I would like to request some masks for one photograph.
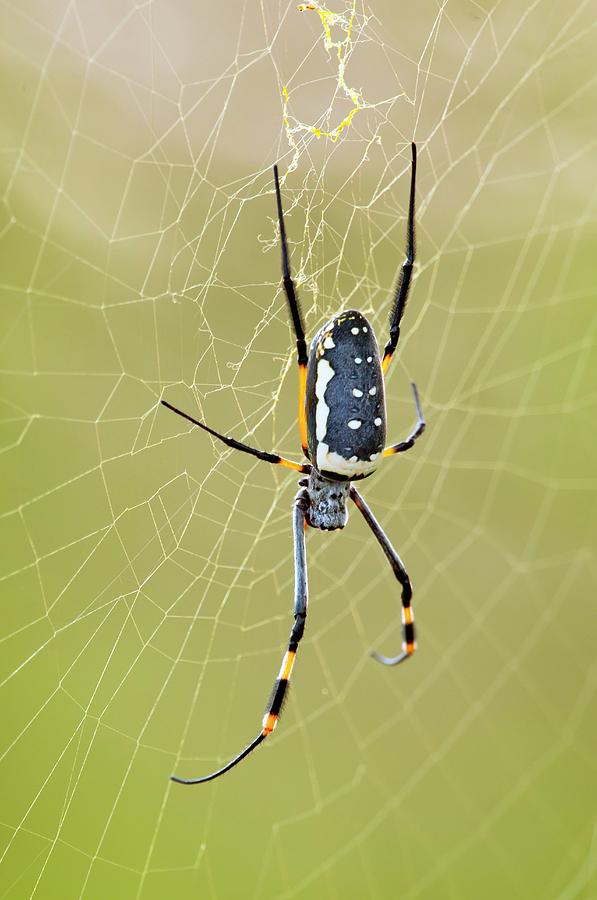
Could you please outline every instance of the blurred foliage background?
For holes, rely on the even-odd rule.
[[[106,4],[6,0],[2,5],[1,413],[0,890],[1,898],[426,898],[597,898],[595,658],[595,398],[595,6],[538,0],[337,3],[300,12],[295,3],[126,2]],[[203,775],[227,761],[256,734],[292,621],[291,505],[296,479],[229,451],[158,406],[162,396],[238,438],[297,458],[296,371],[280,276],[271,166],[280,163],[292,258],[310,335],[342,305],[362,308],[384,340],[391,290],[403,257],[410,140],[419,142],[418,264],[397,358],[387,383],[390,437],[399,441],[414,422],[409,380],[418,382],[429,430],[411,453],[387,462],[362,489],[405,561],[414,581],[420,651],[406,667],[386,671],[369,660],[369,648],[395,653],[400,641],[398,594],[382,555],[356,513],[342,534],[308,534],[311,610],[284,719],[265,747],[219,782],[190,789],[171,784],[168,775]]]

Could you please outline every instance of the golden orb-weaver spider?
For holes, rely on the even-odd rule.
[[[382,548],[401,587],[403,642],[402,651],[396,657],[385,657],[373,651],[374,658],[386,665],[395,665],[410,657],[416,649],[411,583],[404,565],[365,501],[352,483],[372,475],[381,459],[410,449],[425,428],[416,385],[412,384],[418,423],[405,441],[385,447],[386,432],[384,378],[399,340],[401,320],[406,304],[415,256],[415,226],[416,145],[412,143],[412,156],[406,256],[395,291],[390,317],[389,338],[381,358],[373,329],[367,320],[358,310],[348,310],[337,314],[318,331],[307,354],[303,321],[290,269],[277,166],[274,175],[282,255],[283,283],[296,339],[299,380],[298,418],[303,452],[310,462],[302,465],[271,452],[261,451],[220,433],[162,399],[163,405],[233,448],[250,454],[270,463],[287,467],[308,476],[300,480],[293,511],[295,578],[294,621],[287,648],[258,736],[225,766],[206,776],[190,779],[171,776],[172,780],[184,784],[197,784],[219,777],[236,765],[261,743],[276,727],[287,691],[298,647],[304,633],[308,596],[305,535],[307,526],[328,530],[342,529],[348,521],[347,500],[351,499],[362,514]]]

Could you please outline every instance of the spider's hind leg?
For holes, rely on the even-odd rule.
[[[301,488],[295,497],[293,515],[294,554],[295,572],[294,622],[290,633],[288,646],[277,678],[272,690],[270,702],[262,723],[264,736],[270,734],[276,726],[285,700],[299,643],[303,637],[307,614],[308,594],[305,531],[310,500],[306,488]]]
[[[370,652],[373,658],[385,665],[393,666],[398,664],[412,656],[416,649],[414,616],[411,604],[412,594],[412,588],[409,577],[403,564],[366,502],[353,485],[351,485],[350,494],[353,501],[362,514],[383,550],[401,587],[403,641],[402,652],[394,657],[386,657],[374,651]]]
[[[287,692],[299,644],[303,636],[307,613],[308,593],[305,533],[305,525],[309,502],[307,489],[303,488],[295,496],[293,519],[295,578],[294,621],[289,640],[278,676],[274,684],[266,712],[262,722],[262,729],[253,740],[233,759],[223,767],[206,776],[192,779],[184,779],[177,776],[170,776],[173,781],[184,784],[195,784],[210,781],[222,775],[235,766],[258,746],[276,728]]]

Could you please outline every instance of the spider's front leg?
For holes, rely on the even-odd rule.
[[[401,594],[402,610],[403,644],[402,652],[397,657],[386,657],[373,650],[371,654],[375,659],[385,665],[394,666],[413,655],[416,648],[415,635],[414,616],[411,604],[412,594],[412,589],[409,577],[403,564],[368,505],[355,487],[351,484],[350,491],[351,498],[363,516],[382,548],[402,589]]]
[[[303,636],[307,612],[308,590],[306,557],[305,528],[310,501],[306,488],[301,488],[295,497],[293,513],[294,554],[295,576],[294,621],[290,636],[288,646],[277,678],[274,684],[261,730],[254,740],[230,762],[220,769],[206,776],[194,779],[184,779],[177,776],[170,776],[173,781],[183,784],[196,784],[212,780],[227,772],[236,765],[258,746],[276,727],[286,695],[299,643]]]
[[[384,349],[382,364],[384,375],[388,370],[400,337],[400,324],[407,301],[415,258],[415,196],[417,153],[416,143],[412,142],[411,147],[411,176],[407,231],[406,256],[395,291],[390,316],[390,330],[389,339]]]
[[[302,448],[305,456],[309,458],[305,401],[308,359],[302,313],[291,273],[283,211],[279,182],[278,167],[274,165],[274,177],[281,245],[283,284],[291,316],[292,324],[296,339],[297,361],[299,370],[298,417]]]

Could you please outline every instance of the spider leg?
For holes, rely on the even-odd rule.
[[[400,322],[406,305],[411,279],[413,266],[415,259],[415,224],[414,226],[416,172],[417,154],[416,143],[411,144],[412,157],[409,208],[408,216],[406,257],[402,269],[395,291],[390,317],[390,335],[389,340],[384,349],[382,367],[384,374],[386,373],[399,340],[400,332]]]
[[[301,311],[290,269],[288,249],[279,182],[278,167],[274,165],[274,176],[280,235],[282,260],[283,284],[287,299],[296,338],[297,360],[299,369],[298,418],[302,449],[305,454],[309,459],[305,402],[308,359]]]
[[[412,447],[416,441],[424,432],[426,425],[421,408],[416,384],[413,381],[412,386],[418,421],[415,427],[407,439],[396,444],[388,447],[384,450],[382,455],[385,457],[406,451]]]
[[[311,466],[295,462],[287,459],[277,454],[264,451],[253,448],[235,439],[225,436],[184,412],[162,399],[160,402],[167,408],[188,421],[204,430],[230,447],[247,453],[269,463],[279,465],[307,474],[311,471]]]
[[[393,666],[400,663],[412,655],[416,648],[413,610],[411,606],[412,589],[409,577],[400,558],[394,549],[366,502],[353,485],[350,486],[350,495],[353,501],[363,516],[383,550],[401,587],[403,642],[402,652],[397,657],[386,657],[374,651],[370,652],[373,658],[385,665]]]
[[[298,646],[303,636],[307,612],[308,596],[305,535],[306,514],[309,506],[308,492],[303,488],[296,494],[293,512],[294,555],[295,575],[294,623],[290,635],[288,646],[277,678],[274,685],[262,723],[262,729],[252,742],[225,766],[206,776],[194,779],[185,779],[172,775],[171,780],[183,784],[196,784],[212,780],[225,773],[235,766],[259,745],[276,727],[287,692]]]

